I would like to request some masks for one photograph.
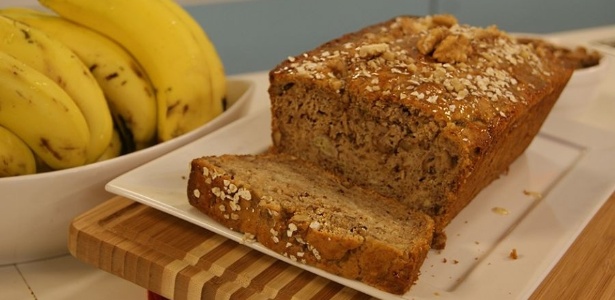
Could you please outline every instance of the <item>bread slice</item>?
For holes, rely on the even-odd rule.
[[[460,24],[450,14],[420,17],[401,16],[345,35],[304,53],[287,59],[271,70],[269,94],[271,101],[273,150],[282,153],[288,153],[317,164],[352,182],[391,198],[397,199],[413,210],[421,210],[434,218],[437,233],[442,237],[445,227],[480,191],[507,170],[510,164],[522,154],[536,135],[574,70],[566,66],[551,53],[517,41],[512,37],[494,27],[481,28]],[[438,242],[433,247],[442,248],[444,243]]]
[[[295,261],[316,267],[337,275],[360,281],[390,293],[404,294],[418,278],[420,268],[430,248],[434,227],[433,220],[423,213],[410,211],[399,202],[355,186],[349,186],[337,177],[315,166],[288,155],[263,155],[227,155],[197,158],[192,161],[187,191],[190,204],[215,220],[235,231],[245,233],[263,245]]]

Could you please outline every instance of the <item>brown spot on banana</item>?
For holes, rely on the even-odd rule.
[[[167,106],[167,110],[166,115],[168,117],[172,115],[174,110],[179,106],[180,106],[181,102],[181,101],[178,100],[172,104]]]
[[[46,138],[41,138],[40,140],[40,144],[42,148],[46,149],[48,152],[52,154],[52,156],[59,160],[62,160],[62,156],[56,151],[55,151]]]
[[[146,92],[147,95],[153,97],[155,97],[151,94],[153,93],[155,96],[155,90],[147,88],[147,86],[144,87],[144,88]]]
[[[141,71],[140,67],[139,67],[133,63],[131,63],[130,66],[131,70],[140,78],[144,78],[144,76],[142,72]]]
[[[25,95],[19,90],[15,90],[16,94],[21,98],[24,98],[25,100]]]
[[[105,80],[109,80],[108,81],[113,79],[119,77],[119,74],[116,72],[110,74],[106,76],[105,75]]]
[[[26,30],[24,29],[19,30],[24,34],[24,38],[28,43],[33,44],[34,42],[31,38],[31,37],[30,33]]]

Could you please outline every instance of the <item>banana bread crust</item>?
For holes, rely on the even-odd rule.
[[[367,284],[391,293],[404,294],[418,278],[420,268],[429,250],[433,233],[433,219],[422,213],[409,211],[400,203],[355,186],[348,187],[338,178],[310,164],[302,162],[294,157],[283,155],[224,155],[217,157],[205,157],[192,160],[188,186],[188,197],[191,204],[210,217],[233,230],[244,233],[248,239],[254,239],[266,247],[297,262],[304,263],[347,278],[359,280]]]
[[[315,49],[287,59],[269,72],[272,119],[273,151],[292,154],[317,164],[352,182],[388,197],[397,199],[413,210],[421,210],[435,218],[436,234],[442,234],[447,224],[486,186],[501,175],[515,159],[523,153],[537,133],[572,73],[573,69],[565,66],[550,53],[536,50],[531,45],[518,43],[515,39],[495,27],[479,28],[460,24],[450,15],[419,17],[402,16],[343,36]],[[445,246],[434,244],[437,249]]]

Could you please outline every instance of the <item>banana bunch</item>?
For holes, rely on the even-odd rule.
[[[100,161],[145,148],[181,135],[206,123],[222,113],[226,92],[226,80],[223,65],[214,46],[198,23],[180,6],[172,0],[38,0],[41,4],[53,12],[46,12],[25,8],[0,9],[0,177],[30,174],[43,171],[65,169]]]

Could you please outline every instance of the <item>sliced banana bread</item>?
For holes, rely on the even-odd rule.
[[[433,220],[424,213],[410,211],[401,203],[356,186],[348,186],[337,177],[315,166],[288,155],[227,155],[197,158],[192,161],[187,191],[189,200],[192,205],[210,217],[233,230],[247,234],[263,245],[295,261],[314,266],[334,274],[357,280],[385,291],[397,294],[405,293],[418,278],[420,268],[430,248],[434,227]]]

